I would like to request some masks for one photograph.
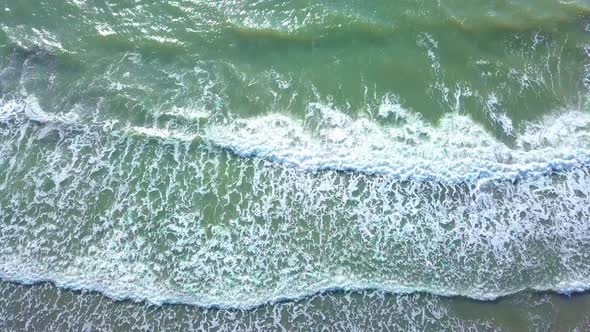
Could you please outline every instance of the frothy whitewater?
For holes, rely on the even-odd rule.
[[[307,171],[322,171],[327,170],[357,172],[392,177],[402,181],[435,181],[445,183],[475,182],[479,180],[518,180],[531,176],[544,175],[588,165],[589,160],[589,142],[590,115],[585,112],[564,110],[547,117],[538,123],[529,124],[511,148],[499,141],[480,126],[464,115],[450,114],[442,118],[437,126],[432,126],[415,115],[402,109],[398,105],[382,104],[378,114],[387,117],[392,116],[399,125],[386,128],[366,119],[354,119],[325,105],[311,104],[304,122],[293,120],[286,116],[274,114],[254,119],[241,120],[229,126],[218,126],[207,130],[205,137],[211,144],[229,150],[242,157],[259,157]]]
[[[590,236],[588,168],[589,114],[579,111],[562,111],[524,127],[510,146],[500,142],[466,116],[453,114],[432,125],[385,101],[381,106],[381,116],[396,116],[396,125],[387,127],[369,119],[354,119],[327,105],[312,104],[303,123],[277,114],[207,126],[192,132],[162,128],[120,126],[116,123],[79,124],[75,115],[52,116],[42,110],[34,95],[20,101],[8,100],[2,103],[3,142],[2,157],[7,176],[4,185],[20,182],[21,190],[12,192],[0,236],[6,244],[0,263],[2,279],[27,283],[49,281],[64,289],[97,290],[115,299],[147,300],[153,303],[184,303],[210,307],[247,309],[278,301],[298,299],[333,290],[380,290],[393,293],[422,292],[487,300],[530,289],[569,293],[588,289],[590,268],[584,248]],[[539,273],[550,263],[554,274]],[[144,174],[135,173],[140,164],[149,170]],[[97,211],[97,217],[89,218],[88,211]],[[26,246],[17,240],[26,235]],[[206,222],[204,214],[215,216]]]
[[[342,330],[463,331],[586,330],[590,319],[590,131],[590,6],[586,0],[354,1],[229,1],[178,0],[173,2],[133,1],[0,1],[0,330],[133,330]]]

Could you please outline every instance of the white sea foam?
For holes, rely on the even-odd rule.
[[[184,141],[189,142],[194,140],[198,138],[198,135],[193,135],[176,130],[172,130],[168,129],[152,127],[144,127],[132,126],[127,130],[131,133],[139,134],[144,136],[168,140],[177,141]]]
[[[238,158],[222,151],[185,142],[194,139],[190,131],[161,127],[103,127],[93,124],[50,144],[40,141],[45,126],[29,126],[26,121],[9,121],[0,129],[0,174],[8,199],[0,200],[3,226],[0,230],[0,278],[23,283],[50,281],[63,288],[98,291],[113,298],[160,303],[185,303],[207,307],[249,308],[285,300],[295,300],[328,291],[377,289],[394,293],[426,292],[446,296],[462,296],[487,300],[528,289],[550,290],[566,293],[588,289],[589,260],[585,247],[590,239],[590,192],[588,168],[581,167],[549,176],[524,176],[516,183],[497,177],[494,182],[403,181],[387,172],[367,177],[365,169],[345,174],[321,167],[306,173],[295,167],[271,167],[261,153],[279,152],[302,163],[341,152],[347,145],[359,158],[336,155],[346,162],[352,160],[374,168],[375,160],[388,167],[388,156],[422,171],[425,164],[435,172],[446,169],[453,177],[461,173],[447,165],[470,166],[484,160],[499,146],[510,154],[492,156],[500,164],[516,159],[522,166],[540,159],[554,168],[565,168],[562,147],[584,152],[588,120],[583,113],[563,112],[529,126],[518,135],[513,149],[505,146],[467,118],[454,115],[442,120],[438,127],[431,126],[410,113],[394,107],[398,125],[388,128],[367,119],[356,120],[325,105],[313,104],[304,122],[274,115],[209,128],[203,140],[225,147],[248,142],[253,158]],[[24,102],[3,105],[26,118],[44,111],[25,112]],[[320,149],[320,154],[301,159],[311,148]],[[220,130],[229,140],[221,141]],[[434,148],[451,150],[443,154]]]
[[[74,110],[58,114],[52,114],[43,110],[36,96],[31,94],[26,96],[24,99],[18,99],[0,100],[0,123],[6,123],[13,120],[19,120],[24,116],[25,119],[38,123],[44,124],[51,123],[74,124],[78,121],[78,117]]]
[[[26,272],[20,267],[0,265],[0,280],[27,285],[32,285],[42,283],[50,283],[62,289],[97,292],[116,301],[130,300],[136,302],[146,302],[157,305],[172,304],[184,304],[206,308],[249,310],[270,304],[274,304],[286,301],[300,301],[321,294],[336,292],[361,292],[377,291],[392,294],[403,294],[424,293],[437,296],[448,297],[463,297],[481,301],[493,301],[497,299],[527,291],[546,292],[553,292],[565,295],[570,295],[590,290],[590,280],[561,281],[556,285],[536,285],[529,288],[516,289],[509,292],[493,293],[460,292],[436,288],[413,287],[388,283],[368,282],[361,280],[344,280],[340,278],[335,278],[323,281],[321,285],[301,290],[286,290],[282,293],[276,292],[273,296],[237,300],[224,297],[207,296],[202,294],[188,294],[180,292],[165,291],[156,285],[149,287],[142,285],[135,285],[127,280],[108,282],[104,280],[88,280],[84,276],[46,275],[30,271]]]
[[[94,294],[72,294],[64,301],[63,294],[70,294],[47,284],[34,286],[34,291],[29,291],[31,287],[9,284],[4,284],[0,291],[0,322],[21,326],[25,324],[32,330],[68,331],[89,328],[100,331],[108,331],[120,329],[123,324],[129,329],[164,330],[178,331],[193,330],[245,331],[270,330],[315,330],[319,326],[328,326],[336,330],[355,331],[383,330],[385,326],[391,330],[410,331],[427,329],[444,330],[486,330],[496,325],[488,321],[473,321],[457,315],[449,306],[449,302],[436,297],[420,294],[389,296],[377,291],[354,294],[347,293],[318,295],[296,302],[283,302],[250,311],[220,310],[210,310],[193,307],[164,306],[155,311],[151,305],[140,305],[130,302],[116,304],[105,300]],[[528,309],[543,301],[546,296],[534,301],[523,310]],[[12,309],[16,306],[20,307],[16,313]]]
[[[430,125],[415,115],[401,109],[397,105],[390,107],[402,124],[396,126],[384,127],[368,119],[354,119],[336,110],[331,105],[311,104],[304,122],[277,113],[261,117],[239,120],[229,125],[212,126],[204,135],[211,144],[229,150],[242,157],[259,157],[307,171],[338,170],[390,176],[403,180],[434,180],[448,183],[498,178],[519,179],[526,176],[541,175],[585,165],[590,161],[590,114],[578,111],[564,111],[546,118],[542,122],[529,124],[518,138],[516,146],[510,147],[496,139],[480,125],[463,115],[449,114],[443,117],[437,126]],[[380,109],[379,114],[385,115],[391,112],[384,104]]]

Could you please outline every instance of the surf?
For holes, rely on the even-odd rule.
[[[489,300],[530,289],[568,293],[587,290],[587,261],[581,249],[590,237],[587,223],[590,192],[588,166],[565,164],[562,153],[584,148],[587,136],[583,113],[563,112],[518,132],[513,154],[518,166],[543,162],[557,165],[549,174],[526,174],[517,180],[504,174],[487,181],[453,181],[398,177],[342,167],[349,160],[359,161],[376,169],[395,156],[395,145],[414,148],[400,159],[416,174],[429,169],[458,178],[462,175],[448,156],[465,156],[463,163],[495,155],[496,146],[509,148],[464,116],[452,115],[447,125],[431,126],[400,107],[387,108],[380,116],[398,116],[398,125],[390,128],[364,119],[356,120],[330,107],[321,111],[314,104],[304,123],[274,115],[211,125],[200,132],[202,144],[193,144],[195,136],[172,128],[115,126],[86,123],[80,130],[49,143],[43,138],[52,121],[68,127],[59,117],[42,116],[43,110],[28,111],[8,101],[1,109],[15,109],[11,116],[20,119],[1,122],[2,154],[15,156],[1,161],[4,185],[23,184],[0,203],[3,207],[0,255],[1,279],[23,283],[51,282],[62,288],[97,291],[112,298],[159,303],[183,303],[206,307],[246,309],[285,300],[293,301],[333,290],[356,291],[376,289],[397,294],[417,292]],[[324,155],[339,156],[334,152],[345,147],[353,150],[358,141],[366,159],[341,159],[336,170],[325,167]],[[309,170],[270,159],[267,151],[278,151],[301,163],[311,160],[321,167]],[[538,269],[555,257],[566,257],[557,264],[555,276],[538,273]],[[246,157],[225,151],[238,144],[259,149]],[[450,142],[445,155],[429,151],[440,142]],[[40,165],[22,173],[26,160],[36,159]],[[84,218],[90,206],[95,206],[96,219]],[[16,240],[26,235],[29,245],[22,248]],[[382,140],[389,128],[398,139]],[[145,164],[146,174],[136,174],[137,166]],[[314,237],[297,237],[300,232],[313,232]],[[225,276],[221,281],[206,277],[212,274]],[[361,255],[365,259],[354,261],[349,255]],[[72,248],[71,237],[80,239]],[[475,170],[482,165],[465,164]],[[157,232],[148,231],[157,222]],[[268,265],[281,266],[269,271]]]
[[[213,126],[205,131],[206,141],[217,147],[228,150],[240,157],[260,158],[305,171],[313,172],[330,170],[392,177],[401,181],[436,181],[446,183],[474,182],[485,180],[509,179],[515,181],[528,177],[541,176],[585,166],[590,162],[588,151],[590,146],[590,114],[584,111],[564,110],[557,112],[537,123],[529,123],[511,147],[492,136],[483,128],[466,116],[451,113],[443,117],[437,125],[428,124],[417,115],[392,104],[384,103],[380,106],[380,116],[394,118],[391,122],[400,122],[398,126],[383,126],[367,118],[354,119],[336,110],[330,105],[312,104],[308,108],[306,118],[302,121],[293,119],[287,116],[272,114],[251,119],[240,119],[228,126]]]

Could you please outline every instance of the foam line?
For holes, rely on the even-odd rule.
[[[424,292],[444,296],[463,296],[486,301],[529,289],[566,293],[587,290],[590,257],[585,249],[590,238],[590,168],[580,166],[545,177],[524,176],[523,181],[494,180],[485,182],[402,181],[388,174],[368,177],[366,172],[302,171],[300,167],[273,167],[256,152],[256,158],[243,158],[182,139],[191,129],[119,126],[102,126],[98,123],[77,124],[78,132],[45,141],[46,125],[32,125],[23,107],[9,107],[17,113],[0,126],[0,175],[3,195],[0,199],[0,277],[4,280],[24,283],[51,282],[59,287],[100,292],[114,299],[245,309],[279,301],[296,300],[318,293],[338,290],[357,291],[376,289],[392,293]],[[225,146],[246,144],[321,164],[326,156],[360,161],[368,165],[388,165],[388,156],[411,170],[424,170],[451,178],[461,176],[461,169],[486,170],[487,165],[532,165],[543,162],[565,170],[566,157],[587,151],[588,114],[574,111],[559,113],[517,133],[514,147],[508,148],[465,117],[451,115],[434,128],[400,108],[382,115],[398,117],[398,125],[389,128],[365,119],[354,120],[328,107],[322,114],[315,106],[303,122],[275,115],[210,127],[203,134],[204,141]],[[341,154],[347,146],[358,154],[356,160]],[[506,153],[496,156],[498,146]]]
[[[243,310],[251,310],[263,306],[282,302],[299,301],[318,295],[336,292],[352,292],[359,293],[371,291],[377,291],[392,294],[403,294],[424,293],[444,297],[463,297],[481,301],[492,301],[527,291],[542,292],[553,292],[558,294],[567,295],[584,292],[590,289],[590,281],[560,282],[558,287],[546,286],[536,286],[528,288],[522,288],[511,292],[497,293],[486,293],[482,294],[465,292],[465,293],[425,288],[415,288],[401,285],[396,286],[374,283],[366,283],[349,281],[343,282],[325,282],[326,286],[310,289],[296,293],[289,293],[266,298],[238,302],[225,299],[201,297],[197,296],[193,297],[179,294],[139,293],[105,287],[98,282],[87,282],[82,279],[67,277],[45,277],[34,274],[17,276],[1,271],[0,280],[25,285],[31,285],[43,283],[50,283],[60,288],[75,291],[96,292],[116,301],[146,302],[157,305],[174,304],[183,304],[205,308]]]
[[[384,127],[369,119],[353,119],[325,105],[314,105],[314,112],[303,122],[282,115],[274,114],[258,118],[239,120],[228,126],[214,126],[206,131],[205,138],[210,144],[228,150],[241,157],[260,158],[309,172],[331,170],[393,177],[400,180],[435,181],[446,183],[474,182],[483,179],[496,180],[501,179],[520,180],[527,177],[541,176],[590,164],[590,114],[578,111],[567,111],[545,118],[542,122],[529,124],[517,139],[516,146],[510,147],[494,138],[479,125],[466,116],[451,114],[445,116],[437,127],[431,126],[409,112],[397,109],[396,117],[404,124],[391,127]]]

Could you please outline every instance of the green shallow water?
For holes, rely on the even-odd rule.
[[[281,330],[510,330],[587,330],[589,320],[590,244],[590,3],[581,0],[437,1],[169,1],[0,1],[0,328],[11,330]]]

